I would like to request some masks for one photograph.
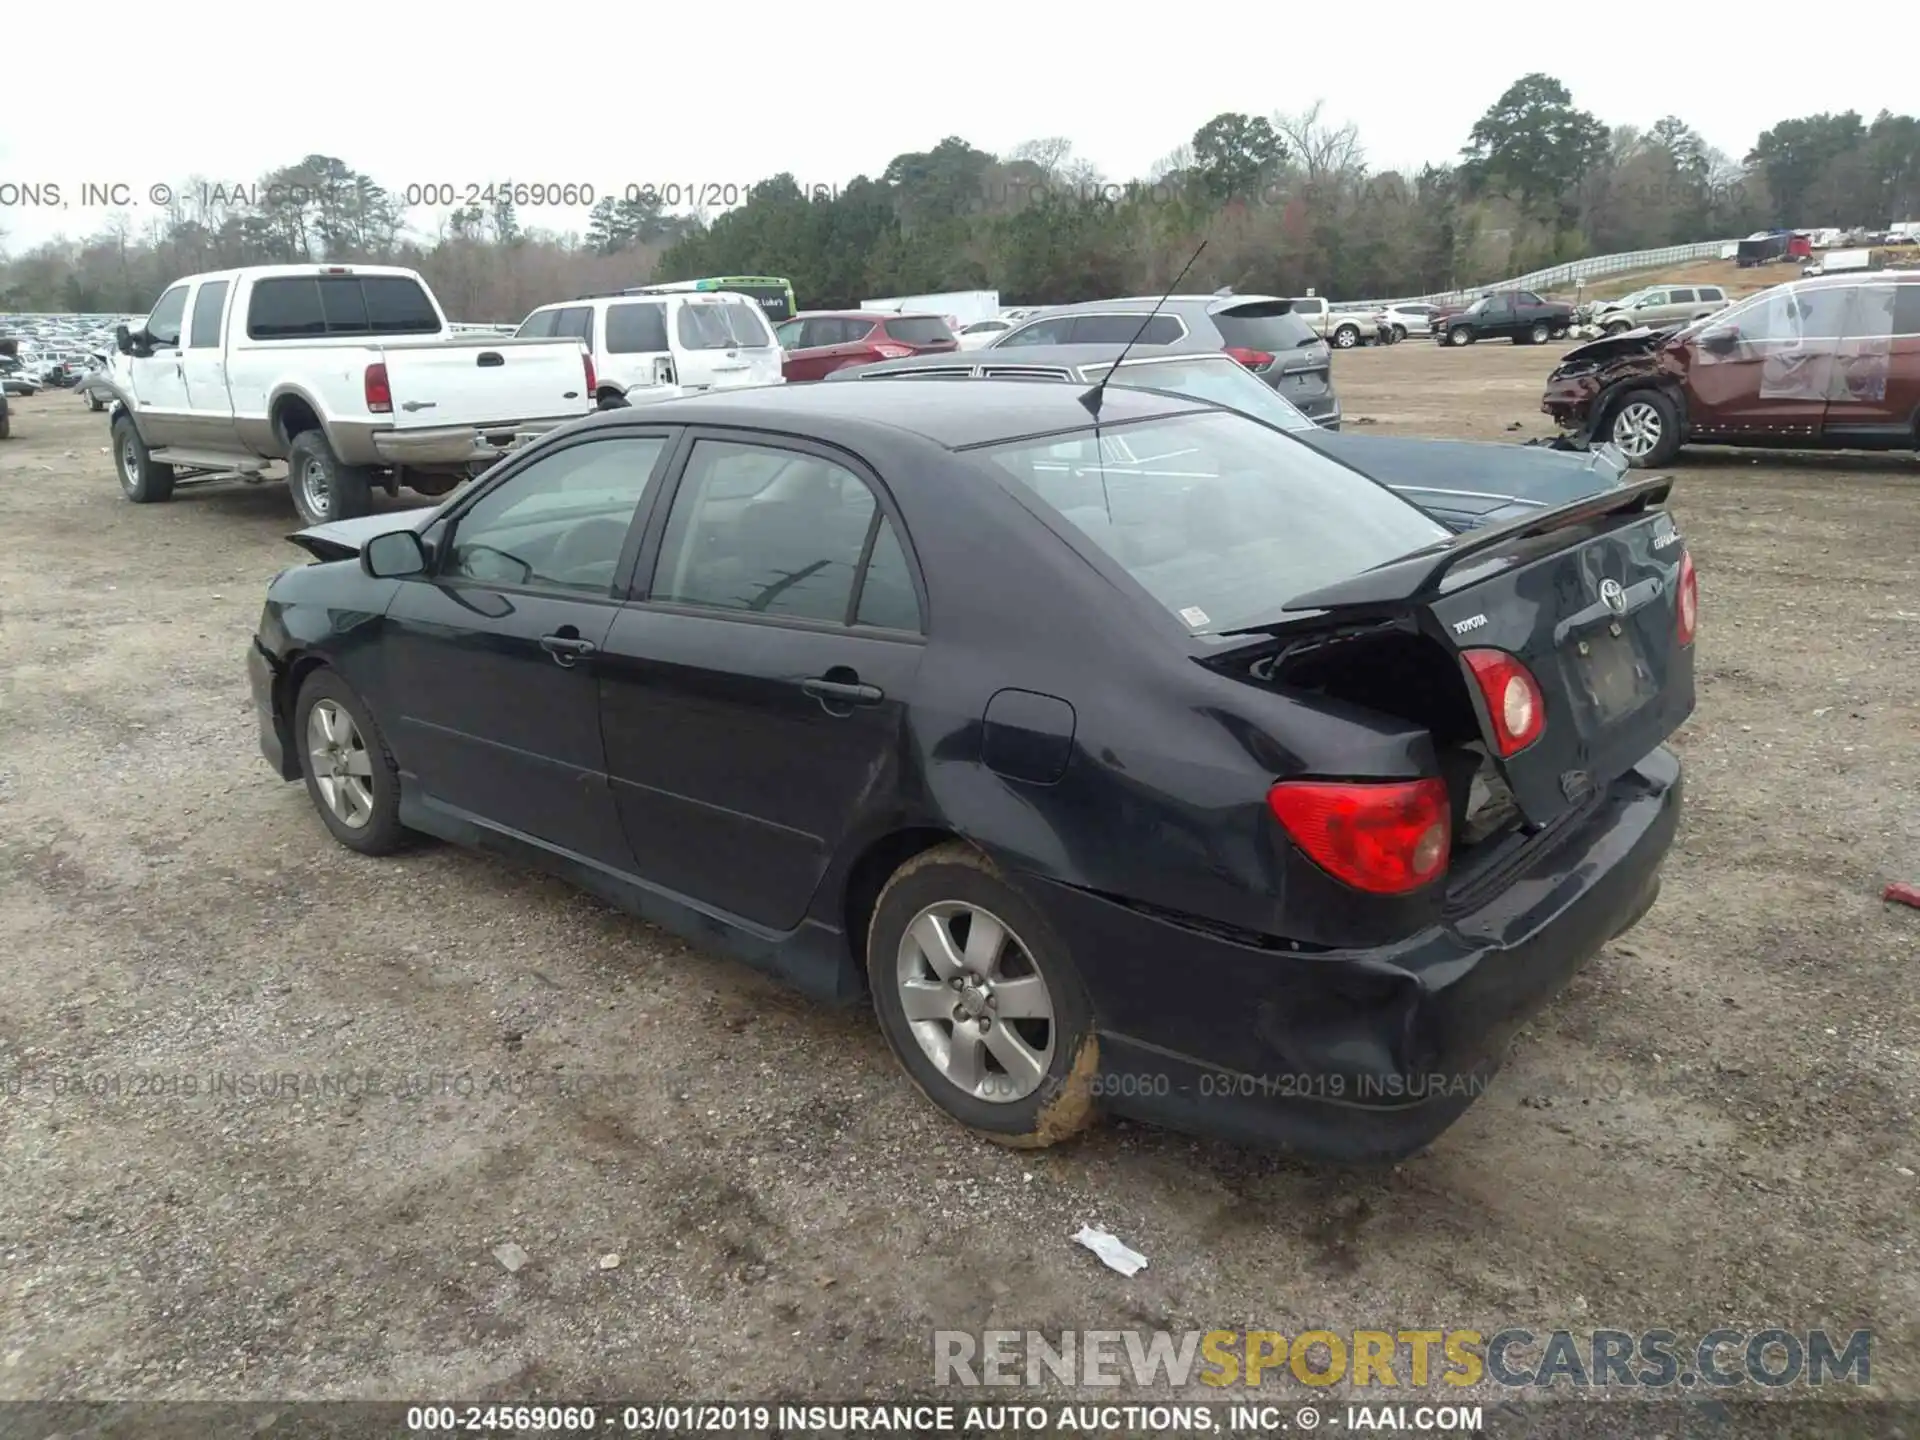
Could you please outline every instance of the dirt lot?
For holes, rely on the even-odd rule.
[[[1527,1031],[1495,1089],[1427,1155],[1386,1171],[1349,1174],[1116,1124],[1058,1152],[1020,1156],[977,1143],[943,1121],[897,1073],[868,1014],[831,1014],[550,881],[442,846],[386,862],[348,854],[259,759],[241,661],[270,575],[295,561],[292,508],[279,486],[186,491],[168,506],[129,506],[112,478],[103,418],[62,394],[18,402],[14,440],[0,444],[0,976],[0,1397],[876,1397],[929,1388],[934,1327],[1368,1327],[1873,1328],[1875,1391],[1920,1399],[1920,1141],[1920,913],[1881,903],[1884,883],[1920,873],[1920,465],[1912,460],[1708,455],[1683,462],[1675,504],[1700,564],[1702,699],[1678,743],[1690,768],[1690,807],[1661,904]],[[1385,432],[1511,440],[1545,431],[1536,400],[1549,352],[1493,345],[1449,353],[1419,342],[1338,359],[1349,421]],[[1128,1281],[1068,1241],[1082,1222],[1104,1223],[1152,1260]],[[358,1097],[283,1095],[278,1077],[372,1076]],[[490,1252],[508,1241],[532,1258],[512,1274]]]

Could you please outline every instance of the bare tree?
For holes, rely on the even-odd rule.
[[[1337,127],[1322,119],[1323,101],[1316,100],[1309,108],[1296,114],[1275,112],[1271,119],[1272,125],[1286,143],[1292,162],[1303,169],[1308,183],[1316,186],[1357,178],[1365,173],[1365,155],[1356,125],[1351,121]]]

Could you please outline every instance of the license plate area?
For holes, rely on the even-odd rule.
[[[1614,624],[1580,637],[1569,645],[1568,664],[1575,682],[1573,688],[1594,721],[1605,727],[1633,713],[1657,692],[1656,680],[1625,626]]]

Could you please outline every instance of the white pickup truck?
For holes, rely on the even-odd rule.
[[[1382,309],[1345,309],[1333,307],[1324,296],[1294,298],[1292,313],[1299,315],[1317,335],[1336,348],[1352,348],[1365,344],[1390,344],[1399,339]]]
[[[440,496],[520,444],[595,409],[593,364],[578,338],[526,339],[458,334],[417,272],[392,267],[311,264],[257,267],[191,276],[167,288],[140,329],[117,328],[116,343],[127,361],[114,381],[110,423],[116,466],[126,498],[138,503],[165,501],[179,485],[234,476],[258,484],[274,461],[284,461],[296,508],[310,525],[368,514],[373,486]]]

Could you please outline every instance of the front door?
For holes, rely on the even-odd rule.
[[[183,444],[232,448],[234,440],[234,412],[227,377],[222,323],[231,283],[228,279],[200,281],[192,300],[182,359],[188,413],[181,440]]]
[[[667,512],[650,526],[651,580],[620,613],[608,638],[600,689],[612,790],[641,878],[713,910],[782,932],[801,922],[835,851],[868,808],[894,793],[906,763],[905,705],[922,655],[921,607],[898,521],[890,515],[877,485],[844,455],[799,444],[746,443],[709,434],[693,443]]]
[[[168,289],[157,303],[142,327],[150,341],[150,354],[127,357],[128,381],[137,402],[139,429],[148,446],[155,449],[179,443],[191,431],[188,395],[183,360],[182,334],[192,282],[183,282]]]
[[[1847,291],[1829,287],[1799,291],[1779,287],[1702,328],[1689,345],[1689,428],[1695,438],[1710,442],[1716,438],[1752,441],[1775,438],[1803,441],[1819,435],[1826,416],[1836,354],[1846,321]]]
[[[437,538],[433,576],[401,583],[387,612],[382,654],[387,692],[393,697],[392,744],[408,784],[437,806],[562,852],[625,871],[631,863],[608,789],[598,710],[601,651],[616,612],[614,588],[647,486],[667,447],[666,430],[595,431],[569,445],[537,454],[477,495],[453,517],[450,533]]]

